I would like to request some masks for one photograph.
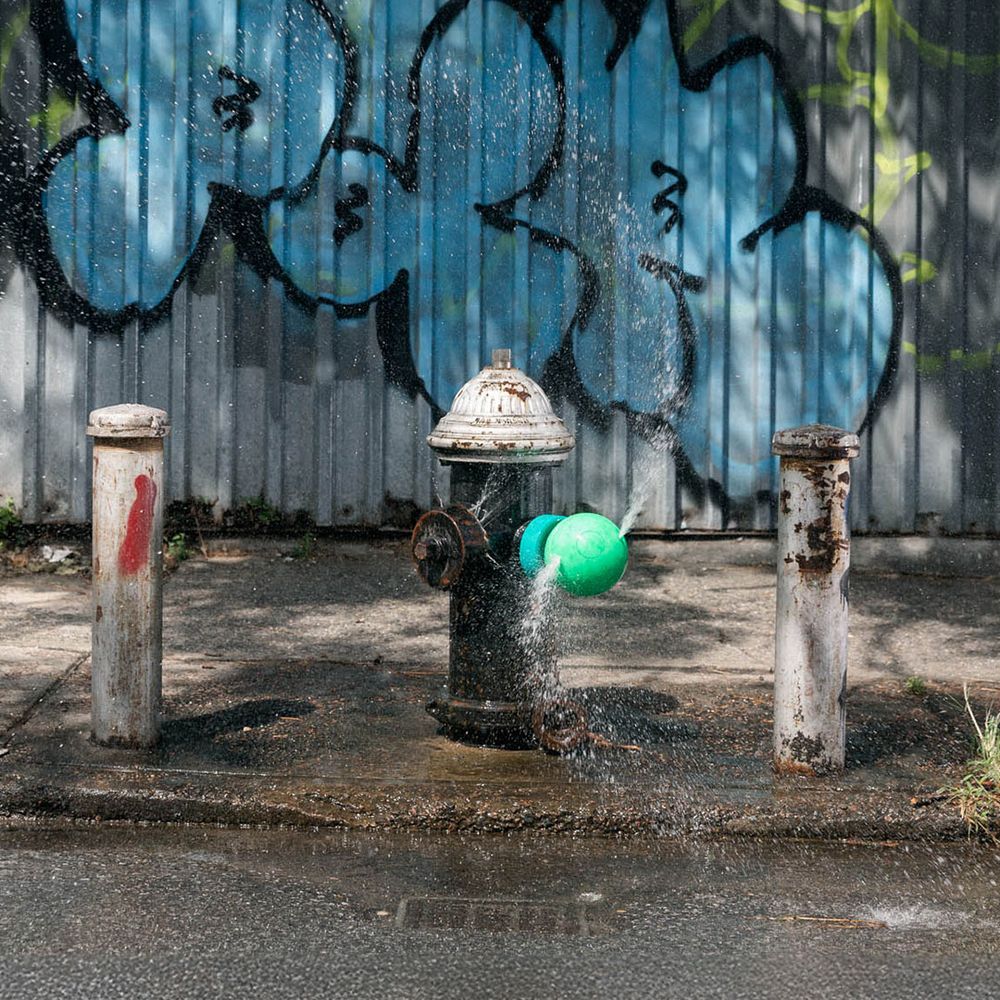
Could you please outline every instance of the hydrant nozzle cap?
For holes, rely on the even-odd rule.
[[[86,434],[98,438],[126,439],[145,438],[161,438],[167,435],[170,429],[169,419],[166,411],[136,403],[126,403],[100,408],[90,412]]]
[[[562,462],[576,442],[563,421],[556,415],[547,396],[538,384],[522,371],[512,366],[510,349],[493,350],[492,364],[485,367],[458,391],[448,413],[441,419],[426,440],[443,462],[475,462],[513,464],[556,464]]]

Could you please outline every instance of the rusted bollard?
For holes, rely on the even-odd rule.
[[[92,631],[92,738],[100,744],[139,747],[153,747],[159,740],[161,697],[162,620],[163,439],[170,429],[166,411],[136,404],[123,404],[91,411],[86,434],[94,438],[93,465],[93,579],[94,613]]]
[[[848,608],[850,532],[846,511],[850,485],[849,461],[859,453],[858,435],[835,427],[810,425],[777,432],[772,439],[772,452],[780,457],[780,468],[774,698],[774,765],[779,772],[818,774],[843,769],[845,759]]]

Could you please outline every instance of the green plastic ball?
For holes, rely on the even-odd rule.
[[[556,524],[564,520],[565,516],[550,514],[543,514],[534,518],[526,524],[520,540],[518,553],[521,566],[525,573],[530,577],[534,577],[542,568],[544,564],[544,548],[549,534]]]
[[[595,513],[579,513],[566,518],[552,528],[545,543],[544,560],[547,565],[558,557],[560,561],[555,580],[563,589],[576,596],[592,596],[609,590],[620,580],[625,571],[628,559],[627,542],[620,536],[618,526],[611,520]]]

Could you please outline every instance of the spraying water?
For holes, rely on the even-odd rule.
[[[641,407],[650,418],[644,435],[650,445],[633,457],[627,507],[620,523],[620,537],[625,537],[633,528],[663,473],[664,454],[670,451],[676,439],[670,422],[676,415],[680,393],[677,366],[678,351],[677,302],[666,283],[653,280],[639,265],[638,260],[644,251],[656,255],[661,249],[651,237],[661,226],[659,219],[651,229],[648,211],[641,212],[620,192],[613,214],[615,301],[616,305],[615,326],[627,328],[636,360],[630,367],[629,378],[646,386]]]
[[[643,450],[632,462],[632,474],[627,508],[620,523],[619,537],[625,537],[634,527],[657,483],[663,472],[663,454],[671,449],[676,436],[664,419],[663,425],[650,435],[651,448]]]
[[[476,502],[470,508],[473,515],[477,517],[482,523],[486,523],[491,517],[483,512],[487,505],[492,505],[497,498],[503,484],[499,466],[494,466],[487,475],[482,494]]]
[[[560,561],[557,557],[542,567],[532,579],[524,616],[520,624],[520,637],[533,662],[538,663],[541,674],[531,679],[531,698],[537,702],[549,700],[559,692],[560,688],[552,645],[554,632],[552,625],[553,605],[557,589],[555,583]]]

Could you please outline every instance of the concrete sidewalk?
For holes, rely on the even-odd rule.
[[[0,576],[0,794],[0,814],[85,819],[480,830],[544,829],[581,833],[687,833],[876,838],[965,836],[963,821],[934,791],[959,777],[971,744],[960,691],[966,681],[979,714],[1000,692],[994,649],[1000,603],[1000,578],[866,573],[865,564],[896,565],[881,550],[853,574],[848,770],[835,780],[773,776],[769,762],[774,597],[772,545],[757,541],[634,542],[629,573],[617,589],[599,599],[563,601],[558,611],[564,684],[590,691],[591,728],[609,742],[568,758],[458,745],[441,736],[423,707],[444,685],[447,656],[447,597],[420,584],[401,544],[320,543],[315,559],[289,558],[294,542],[216,545],[211,558],[190,559],[169,576],[165,589],[164,658],[165,721],[162,746],[154,752],[110,750],[89,743],[89,586],[84,577],[29,574]],[[910,675],[924,679],[928,692],[918,697],[904,683]]]

